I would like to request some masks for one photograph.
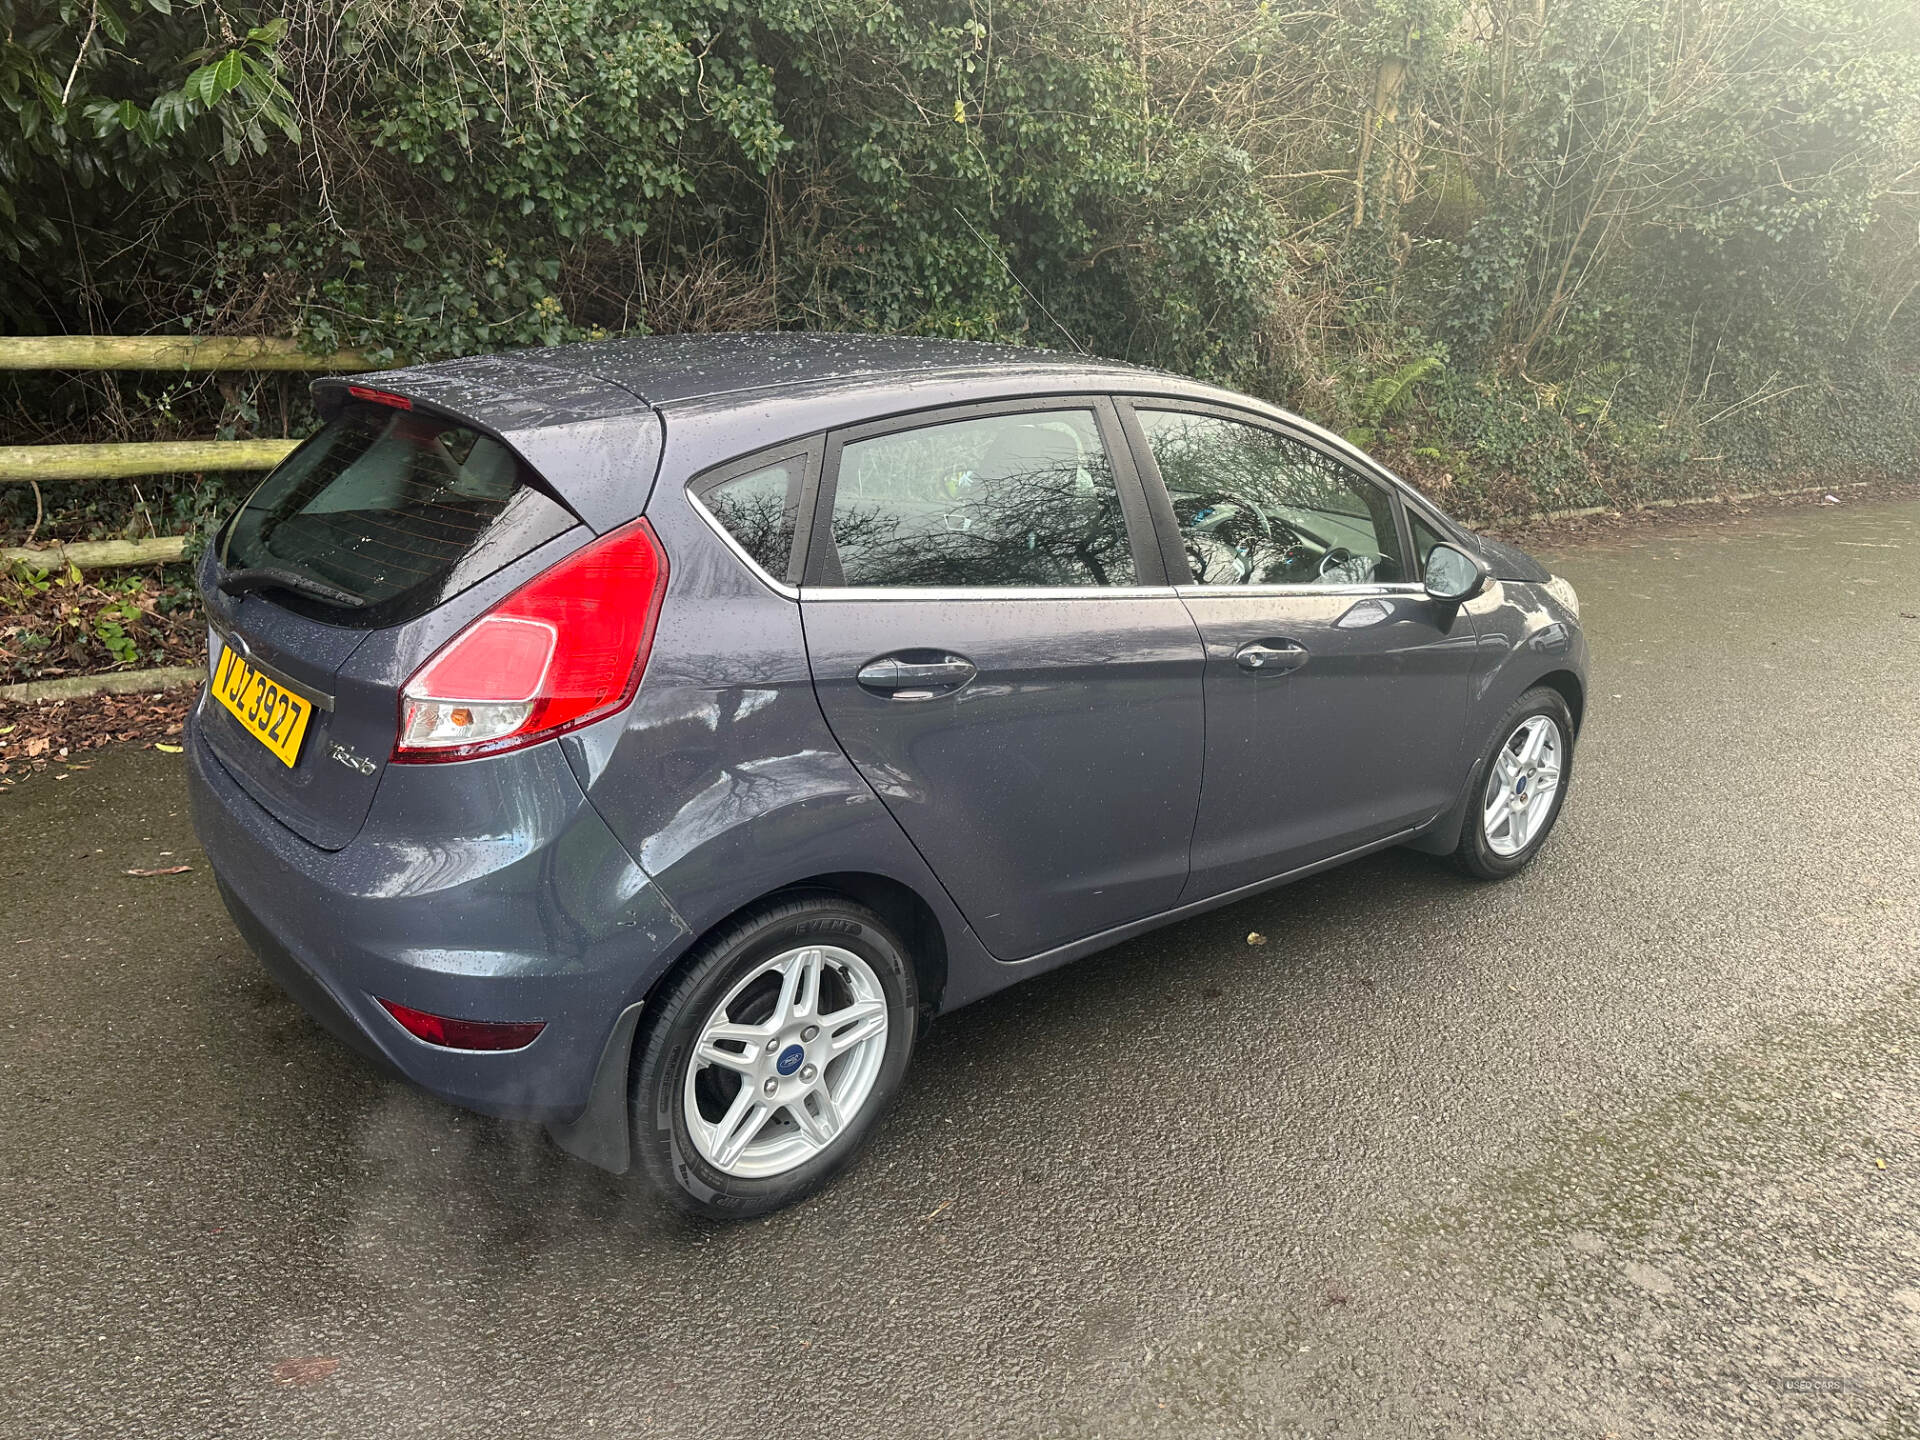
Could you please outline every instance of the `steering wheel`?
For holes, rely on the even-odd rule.
[[[1354,558],[1350,550],[1344,547],[1336,546],[1327,550],[1322,556],[1318,566],[1318,575],[1323,578],[1336,568],[1350,561]]]
[[[1190,531],[1185,537],[1185,547],[1191,570],[1197,581],[1204,584],[1247,584],[1252,571],[1252,565],[1236,548],[1213,535],[1198,531]],[[1230,582],[1225,579],[1226,572],[1234,577]]]

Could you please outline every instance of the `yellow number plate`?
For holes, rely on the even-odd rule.
[[[223,646],[211,685],[213,696],[286,766],[294,767],[311,713],[311,705],[253,669],[230,647]]]

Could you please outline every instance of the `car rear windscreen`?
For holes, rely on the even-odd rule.
[[[348,406],[268,476],[229,525],[221,557],[227,578],[249,571],[278,572],[287,583],[266,586],[276,603],[339,624],[365,627],[398,623],[423,612],[577,523],[515,454],[496,439],[428,412],[357,401]],[[328,591],[344,593],[337,602],[322,598]]]

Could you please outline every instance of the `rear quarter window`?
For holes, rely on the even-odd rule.
[[[352,596],[360,605],[333,604],[295,589],[272,588],[274,602],[334,623],[365,627],[394,624],[414,617],[578,523],[516,454],[496,439],[433,413],[354,402],[268,476],[231,521],[219,556],[228,573],[260,569],[290,573]]]
[[[753,561],[774,580],[787,582],[795,538],[800,488],[804,465],[803,458],[788,458],[713,483],[701,485],[695,492],[697,501]]]

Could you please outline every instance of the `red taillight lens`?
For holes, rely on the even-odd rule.
[[[527,583],[466,628],[418,670],[402,691],[400,733],[393,759],[413,762],[464,759],[535,743],[578,728],[624,707],[636,691],[649,651],[667,579],[667,558],[644,518],[603,536]]]
[[[527,703],[537,698],[559,639],[553,623],[490,612],[434,657],[408,684],[409,693],[495,703]]]
[[[400,1025],[417,1038],[434,1045],[447,1048],[483,1051],[501,1051],[519,1049],[531,1043],[544,1028],[545,1022],[486,1022],[449,1018],[411,1008],[383,998],[375,997]]]

